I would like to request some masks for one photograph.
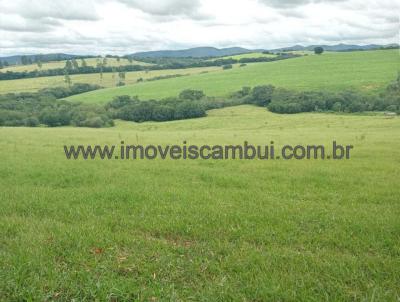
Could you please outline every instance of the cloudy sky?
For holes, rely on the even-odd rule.
[[[372,43],[383,44],[399,42],[399,24],[400,0],[195,0],[0,0],[0,55],[58,52],[85,54],[124,54],[147,50],[174,49],[202,46],[226,47],[235,46],[270,49],[298,44],[302,45],[347,43],[366,44]]]

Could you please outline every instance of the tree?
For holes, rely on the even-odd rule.
[[[100,74],[99,72],[100,76],[100,80],[102,83],[103,75],[103,64],[100,62],[97,63],[97,68],[100,69]]]
[[[79,66],[77,61],[75,60],[77,59],[72,59],[72,64],[74,69],[79,69]]]
[[[39,69],[42,69],[42,62],[39,60],[37,60],[37,65]]]
[[[25,56],[21,56],[21,64],[23,65],[27,65],[28,63],[28,58]]]
[[[81,62],[81,66],[83,67],[87,67],[87,63],[86,62],[82,57]]]
[[[323,53],[324,51],[325,50],[321,47],[319,46],[314,48],[314,53],[319,55]]]
[[[249,97],[249,102],[253,104],[255,104],[259,106],[266,106],[271,102],[273,94],[275,87],[271,85],[264,85],[262,86],[257,86],[253,88]]]
[[[70,70],[72,70],[73,66],[70,60],[67,60],[65,65],[65,69],[69,71]]]
[[[119,80],[117,84],[117,86],[124,86],[125,84],[125,74],[127,73],[123,72],[119,72],[118,74]]]
[[[64,80],[66,84],[70,87],[72,82],[70,77],[68,73],[68,70],[65,68]]]

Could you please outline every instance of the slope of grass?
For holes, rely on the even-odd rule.
[[[276,55],[274,54],[266,54],[259,52],[255,52],[253,53],[248,53],[236,55],[228,56],[226,56],[218,58],[217,59],[234,59],[239,60],[243,58],[251,58],[268,57],[276,57]],[[215,60],[216,59],[211,59],[211,60]]]
[[[0,285],[1,301],[40,301],[49,300],[72,301],[273,301],[395,301],[399,299],[400,257],[399,148],[400,118],[316,114],[276,115],[257,107],[241,106],[212,111],[209,116],[201,119],[163,123],[121,123],[111,129],[47,128],[0,128]],[[110,160],[65,160],[63,144],[119,144],[122,139],[127,144],[181,144],[185,140],[191,144],[237,144],[247,140],[254,144],[268,144],[272,139],[277,147],[286,144],[330,144],[334,139],[343,144],[354,144],[352,158],[346,161],[320,160],[267,161],[253,160],[204,161],[164,160]]]
[[[9,93],[30,92],[39,90],[43,88],[50,87],[66,86],[65,80],[64,76],[53,76],[49,77],[43,77],[0,81],[0,94]],[[205,72],[220,71],[221,67],[205,67],[203,68],[194,68],[182,69],[164,70],[129,72],[126,73],[126,78],[125,80],[126,84],[136,84],[139,78],[147,79],[159,76],[180,74],[183,75],[187,75]],[[118,75],[111,73],[103,73],[103,78],[101,78],[99,72],[94,74],[87,74],[71,75],[70,77],[73,83],[82,83],[97,84],[106,87],[115,87],[118,80]]]
[[[168,97],[177,95],[181,90],[189,88],[204,90],[207,95],[214,96],[224,96],[238,90],[243,86],[252,86],[266,84],[272,84],[276,86],[302,90],[313,89],[321,89],[338,90],[352,88],[368,91],[375,91],[383,88],[389,82],[395,78],[400,68],[400,58],[397,50],[384,50],[380,51],[373,51],[338,53],[325,53],[321,55],[313,55],[273,62],[249,64],[243,67],[216,73],[203,74],[182,78],[177,78],[131,86],[107,89],[74,96],[69,99],[86,102],[106,102],[118,95],[137,95],[144,99]]]
[[[115,66],[113,67],[128,65],[151,65],[151,64],[139,61],[133,60],[131,64],[128,59],[122,58],[118,62],[116,58],[107,58],[107,66]],[[40,69],[36,63],[32,64],[24,65],[16,65],[7,67],[0,70],[0,72],[4,72],[9,71],[18,72],[29,71],[40,70]],[[50,69],[64,68],[66,64],[66,60],[62,60],[64,61],[59,61],[43,62],[41,70],[45,70]],[[97,66],[97,63],[103,61],[103,58],[87,58],[85,60],[88,66]],[[81,59],[77,59],[78,65],[82,67],[82,63]]]

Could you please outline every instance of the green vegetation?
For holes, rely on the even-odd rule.
[[[79,127],[92,127],[96,128],[112,126],[115,124],[104,107],[96,104],[82,104],[63,101],[58,101],[57,98],[64,98],[71,95],[93,90],[98,89],[101,87],[88,84],[75,84],[67,88],[49,88],[39,91],[39,93],[28,93],[0,95],[0,126],[23,126],[36,127],[40,125],[46,125],[52,127],[71,125]]]
[[[116,127],[103,129],[68,128],[0,128],[0,151],[2,163],[0,167],[0,287],[1,299],[7,301],[43,301],[47,300],[76,301],[156,301],[161,300],[184,301],[359,301],[398,301],[400,294],[398,283],[400,274],[399,257],[399,180],[400,118],[386,119],[382,116],[342,116],[330,114],[314,114],[278,115],[254,106],[241,106],[212,111],[206,118],[162,123],[145,123],[119,122]],[[332,138],[343,144],[354,144],[352,159],[347,161],[322,160],[264,161],[258,160],[202,161],[165,160],[143,161],[122,160],[102,161],[66,160],[63,150],[64,144],[119,144],[122,139],[127,144],[180,144],[185,140],[194,144],[239,144],[246,140],[254,144],[269,144],[272,139],[277,147],[283,144],[331,144]]]
[[[182,77],[144,83],[117,88],[111,88],[70,97],[69,100],[93,103],[105,103],[120,95],[138,96],[142,99],[157,99],[174,96],[184,89],[190,89],[203,90],[208,96],[226,96],[236,91],[239,87],[269,84],[279,87],[302,91],[307,90],[322,90],[339,91],[352,88],[366,92],[373,92],[382,91],[386,85],[396,77],[400,67],[399,55],[397,50],[381,50],[375,51],[332,53],[325,53],[320,56],[313,55],[272,62],[249,64],[244,67],[220,72],[194,75],[189,77]]]

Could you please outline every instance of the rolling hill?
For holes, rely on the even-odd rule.
[[[305,56],[281,61],[249,64],[244,67],[204,74],[200,74],[181,78],[176,78],[100,90],[70,97],[69,100],[85,102],[106,102],[119,95],[137,95],[143,99],[160,98],[172,96],[176,96],[181,90],[189,88],[202,90],[209,96],[225,96],[246,86],[253,86],[267,84],[300,90],[320,89],[337,90],[352,88],[368,91],[376,91],[382,89],[387,83],[395,78],[400,68],[400,60],[397,50],[379,50],[375,51],[328,53],[318,56]]]

